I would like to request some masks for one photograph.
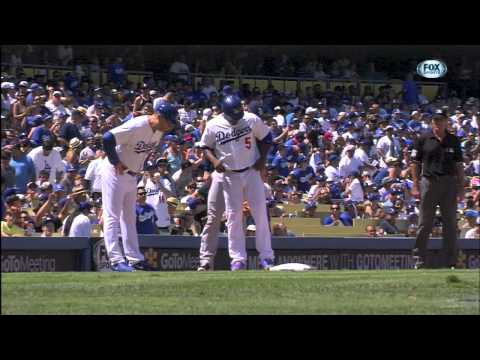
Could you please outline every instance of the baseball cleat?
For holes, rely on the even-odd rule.
[[[122,262],[115,264],[111,265],[111,267],[112,271],[121,272],[134,272],[135,270],[135,269],[124,262]]]
[[[417,250],[416,248],[412,250],[412,258],[414,262],[414,264],[413,268],[416,270],[418,270],[424,268],[424,263],[422,259],[418,254],[418,248]]]
[[[206,264],[200,265],[197,269],[197,271],[201,272],[206,271],[210,271],[214,269],[209,265],[211,264],[207,263]]]
[[[246,264],[244,262],[240,261],[235,261],[231,263],[231,271],[235,271],[244,270],[246,269]]]
[[[158,269],[153,267],[146,262],[145,261],[141,261],[134,264],[131,264],[131,268],[132,266],[135,270],[144,271],[158,271]]]
[[[269,270],[270,268],[274,266],[274,261],[271,259],[264,259],[260,261],[260,267],[265,270]]]

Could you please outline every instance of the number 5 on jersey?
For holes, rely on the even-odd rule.
[[[251,140],[250,136],[246,137],[245,138],[245,145],[247,149],[250,149],[251,147]]]

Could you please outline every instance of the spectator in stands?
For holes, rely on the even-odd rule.
[[[339,176],[345,178],[353,174],[359,172],[360,168],[363,164],[357,159],[353,156],[355,151],[355,145],[349,145],[345,147],[345,154],[340,161],[338,170]]]
[[[322,221],[323,226],[333,226],[346,225],[345,222],[346,222],[344,219],[340,218],[340,206],[337,204],[332,204],[330,207],[330,215],[326,216]]]
[[[468,231],[469,231],[476,228],[476,222],[478,217],[480,216],[478,211],[474,210],[466,210],[463,215],[464,221],[465,221],[460,227],[460,238],[465,238]]]
[[[116,86],[120,86],[124,85],[126,81],[125,70],[125,65],[123,64],[123,60],[121,57],[117,57],[114,63],[109,66],[109,80],[115,84]]]
[[[246,226],[245,236],[247,236],[254,237],[256,233],[256,226],[253,224]]]
[[[173,79],[180,79],[184,81],[188,81],[190,72],[189,67],[186,63],[186,57],[183,55],[181,55],[178,60],[173,62],[170,67],[169,71],[172,76]]]
[[[64,145],[68,144],[73,138],[82,139],[82,136],[80,132],[79,126],[83,118],[82,112],[78,110],[74,110],[71,115],[70,120],[64,123],[61,127],[59,137],[58,139],[60,143]]]
[[[91,237],[92,225],[90,218],[89,218],[91,207],[90,203],[86,202],[82,202],[78,205],[78,209],[75,214],[71,216],[71,223],[70,227],[68,231],[68,237]],[[65,226],[68,226],[68,221]]]
[[[16,182],[16,177],[15,170],[10,164],[12,157],[12,153],[14,146],[12,145],[7,145],[7,147],[2,149],[0,165],[1,172],[4,177],[4,181],[6,186],[11,188],[15,186]]]
[[[365,229],[366,233],[368,237],[377,237],[377,231],[376,226],[372,225],[368,225]]]
[[[480,237],[480,217],[477,217],[476,220],[475,224],[476,226],[466,232],[465,237],[467,239],[479,239]]]
[[[392,208],[386,208],[385,211],[385,215],[380,220],[377,226],[383,229],[385,233],[390,234],[399,234],[400,232],[395,224],[395,216],[396,218],[395,210]]]
[[[348,200],[355,203],[359,203],[364,201],[364,193],[362,179],[358,172],[353,172],[347,179],[346,186],[346,190],[344,194],[346,196],[346,200]]]
[[[45,104],[46,108],[53,114],[56,115],[63,116],[67,115],[67,112],[62,102],[62,97],[63,95],[61,91],[51,89],[49,92],[51,96],[47,102]]]
[[[14,215],[11,211],[7,210],[5,213],[5,221],[1,221],[1,233],[2,237],[23,236],[25,235],[25,230],[14,223],[14,219],[15,219]]]
[[[9,163],[10,168],[14,169],[14,175],[15,181],[14,186],[18,189],[19,193],[26,193],[27,189],[27,184],[35,181],[35,168],[31,158],[28,157],[21,147],[19,142],[18,144],[14,145],[12,151],[12,157]],[[4,172],[3,165],[2,163],[2,174],[5,174],[6,184],[8,186],[8,170]]]
[[[27,116],[28,112],[27,113],[26,95],[24,94],[20,94],[20,93],[16,95],[16,99],[12,104],[12,128],[18,130],[20,129],[24,119]]]

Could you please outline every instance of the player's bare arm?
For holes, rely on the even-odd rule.
[[[265,168],[266,161],[268,152],[270,148],[273,141],[273,137],[270,131],[265,138],[261,140],[257,141],[257,146],[259,150],[260,154],[260,156],[253,166],[256,170],[260,171]]]
[[[206,158],[210,161],[217,172],[225,172],[226,170],[221,161],[215,157],[215,156],[212,150],[210,149],[205,149],[204,151]]]

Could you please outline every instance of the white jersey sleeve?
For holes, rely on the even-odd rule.
[[[255,115],[251,118],[250,122],[255,138],[259,140],[263,140],[268,134],[270,132],[270,128],[257,116]]]
[[[202,135],[199,145],[202,148],[208,148],[214,150],[216,141],[215,134],[211,126],[210,127],[208,122],[207,125]]]

